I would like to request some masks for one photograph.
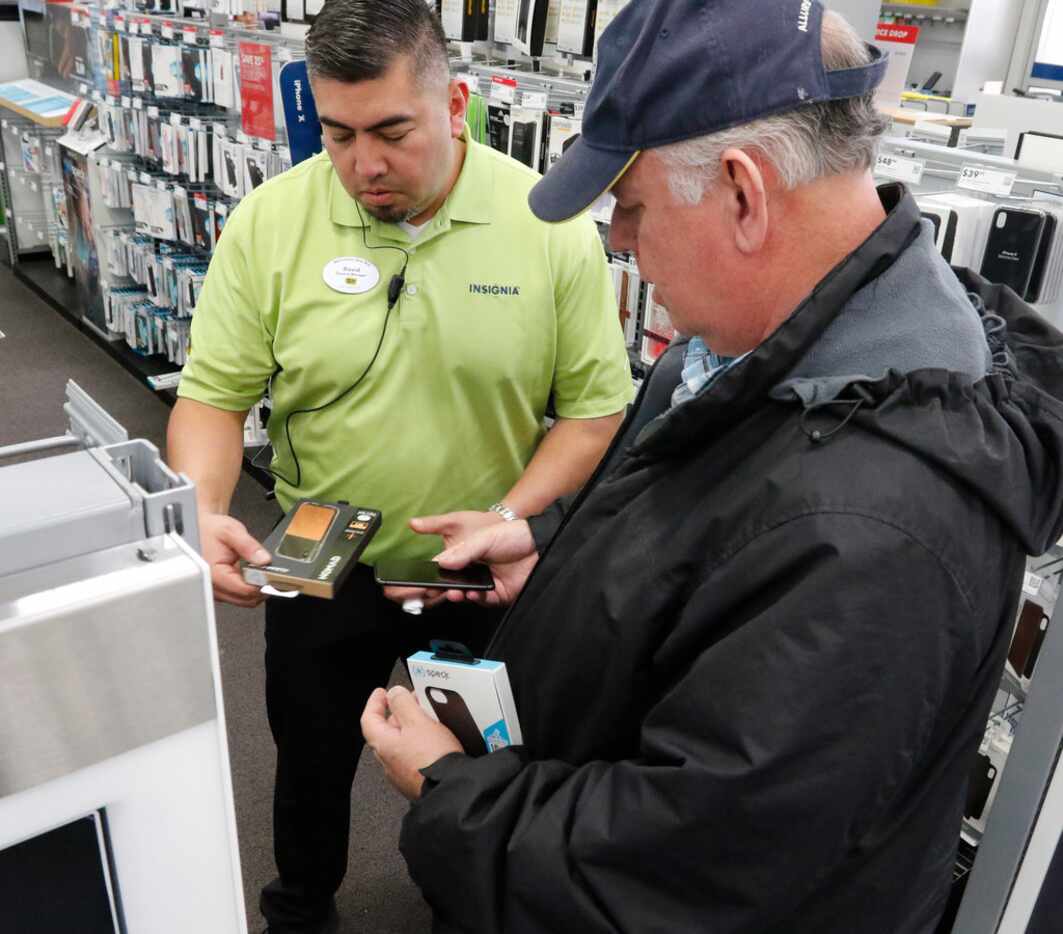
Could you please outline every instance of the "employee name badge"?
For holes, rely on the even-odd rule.
[[[376,287],[380,280],[380,270],[371,262],[359,257],[339,257],[328,262],[323,269],[323,281],[335,291],[347,294],[362,294]]]

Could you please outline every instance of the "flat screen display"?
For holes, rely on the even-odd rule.
[[[1042,80],[1063,81],[1063,0],[1047,0],[1041,31],[1038,41],[1037,50],[1031,72],[1031,77]]]

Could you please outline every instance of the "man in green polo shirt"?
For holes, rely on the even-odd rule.
[[[192,346],[169,429],[169,460],[197,483],[204,555],[211,565],[216,598],[251,607],[264,598],[237,573],[236,560],[266,561],[262,548],[227,511],[240,468],[244,414],[272,387],[273,410],[270,426],[278,500],[286,509],[299,497],[350,501],[382,510],[385,523],[362,559],[370,566],[382,557],[429,557],[438,544],[409,530],[409,518],[462,510],[469,527],[536,512],[585,481],[602,455],[632,394],[629,368],[601,243],[590,219],[552,226],[535,220],[526,203],[537,174],[469,138],[464,123],[468,91],[449,77],[444,34],[423,0],[328,0],[307,38],[307,57],[327,150],[250,194],[230,218],[211,265],[192,327]],[[273,824],[279,877],[263,891],[262,906],[273,933],[329,930],[334,923],[333,896],[346,870],[350,788],[362,742],[358,720],[370,691],[386,677],[396,657],[446,637],[481,650],[496,620],[483,608],[443,602],[417,618],[386,599],[362,565],[336,601],[269,599],[266,609],[267,708],[279,755]],[[549,433],[542,426],[549,399],[558,417]]]

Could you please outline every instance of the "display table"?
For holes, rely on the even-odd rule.
[[[879,107],[880,111],[898,124],[912,126],[919,122],[932,122],[950,128],[951,132],[948,146],[955,146],[962,130],[971,127],[973,122],[972,118],[953,116],[946,114],[927,113],[899,107]]]

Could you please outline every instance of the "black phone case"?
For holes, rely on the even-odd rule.
[[[1036,258],[1029,288],[1025,297],[1028,302],[1036,303],[1041,300],[1042,287],[1057,229],[1056,216],[1050,213],[1046,213],[1045,224]]]
[[[488,143],[490,147],[504,154],[508,154],[510,129],[508,121],[510,110],[509,104],[499,103],[489,103],[488,108]]]
[[[1049,616],[1039,604],[1030,600],[1024,600],[1009,649],[1008,660],[1017,675],[1028,677],[1032,674]]]
[[[512,126],[512,136],[511,157],[530,167],[535,168],[534,162],[535,124],[531,122],[514,122]]]
[[[970,776],[964,816],[978,821],[982,816],[997,773],[996,767],[988,757],[978,753],[975,766]]]
[[[994,211],[980,273],[992,282],[1010,287],[1021,297],[1025,299],[1029,291],[1047,220],[1044,212],[1036,210],[1010,207],[1002,207]],[[1001,217],[1005,218],[1004,227],[999,226]]]
[[[464,750],[470,756],[477,757],[487,753],[486,743],[471,714],[463,698],[455,691],[430,685],[425,691],[434,712],[441,723],[451,730],[461,743]],[[446,696],[446,702],[440,702],[433,696],[436,691]]]
[[[942,256],[947,261],[951,261],[953,252],[958,221],[958,216],[957,212],[953,210],[949,210],[941,249]]]

